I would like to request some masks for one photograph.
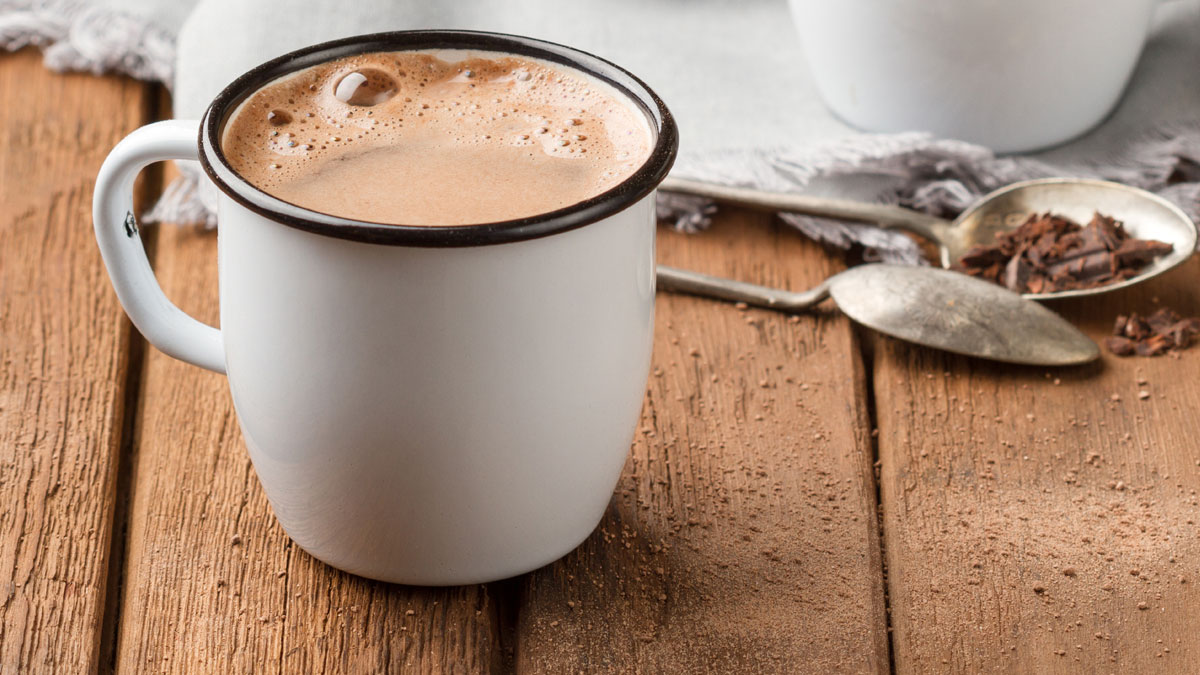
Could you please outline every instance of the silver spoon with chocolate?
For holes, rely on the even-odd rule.
[[[669,177],[660,188],[756,209],[787,212],[868,223],[908,231],[934,243],[938,248],[941,266],[988,279],[1037,300],[1094,295],[1123,288],[1161,274],[1187,260],[1196,248],[1197,225],[1175,205],[1152,193],[1118,183],[1097,180],[1053,178],[1018,182],[986,195],[951,221],[896,206],[741,188]]]

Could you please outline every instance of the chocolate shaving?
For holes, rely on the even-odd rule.
[[[996,234],[996,244],[976,246],[959,259],[959,266],[966,274],[992,281],[1020,293],[1038,293],[1099,287],[1131,278],[1154,259],[1171,251],[1172,245],[1161,241],[1136,239],[1130,236],[1122,224],[1111,217],[1096,213],[1086,227],[1060,215],[1034,213],[1017,229]]]
[[[1142,317],[1136,313],[1118,316],[1113,329],[1113,335],[1105,338],[1104,344],[1111,353],[1118,356],[1156,356],[1172,351],[1185,349],[1190,345],[1192,337],[1200,332],[1200,318],[1184,318],[1169,308],[1161,308],[1148,317]]]

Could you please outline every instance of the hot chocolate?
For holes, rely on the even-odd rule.
[[[654,143],[646,117],[616,89],[578,71],[539,60],[492,52],[375,52],[331,61],[282,77],[254,93],[235,111],[225,129],[221,145],[232,166],[252,184],[279,199],[323,213],[379,223],[438,226],[481,224],[533,216],[576,204],[609,190],[634,173],[647,160]]]

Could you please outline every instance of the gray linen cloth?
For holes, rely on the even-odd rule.
[[[1156,191],[1179,204],[1195,218],[1200,213],[1200,0],[1175,0],[1161,6],[1144,53],[1121,104],[1099,128],[1071,143],[1033,155],[997,156],[984,147],[921,133],[863,134],[845,125],[824,108],[807,70],[785,0],[459,0],[445,3],[393,0],[263,2],[259,0],[0,0],[0,44],[12,50],[31,43],[45,47],[47,64],[58,69],[115,70],[172,86],[176,118],[197,118],[222,86],[257,63],[307,44],[360,33],[419,28],[458,28],[517,33],[568,44],[613,60],[639,75],[662,96],[679,120],[682,141],[675,175],[736,185],[900,203],[941,215],[952,215],[980,194],[1015,180],[1050,175],[1105,177]],[[883,260],[917,262],[921,256],[909,238],[873,227],[784,214],[784,219],[815,239],[844,248],[856,242]],[[183,174],[148,216],[152,220],[214,223],[211,187],[186,165]],[[701,200],[666,195],[660,198],[660,214],[688,230],[703,229],[713,208]]]

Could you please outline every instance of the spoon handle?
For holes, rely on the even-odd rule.
[[[716,201],[761,210],[778,211],[876,224],[906,230],[934,241],[940,241],[944,230],[950,225],[949,221],[898,206],[868,203],[849,200],[758,190],[672,177],[667,177],[659,187],[663,190],[710,198]]]
[[[659,265],[656,271],[658,290],[688,294],[732,302],[743,302],[749,305],[787,312],[798,312],[813,307],[828,297],[828,280],[805,292],[791,292]]]

